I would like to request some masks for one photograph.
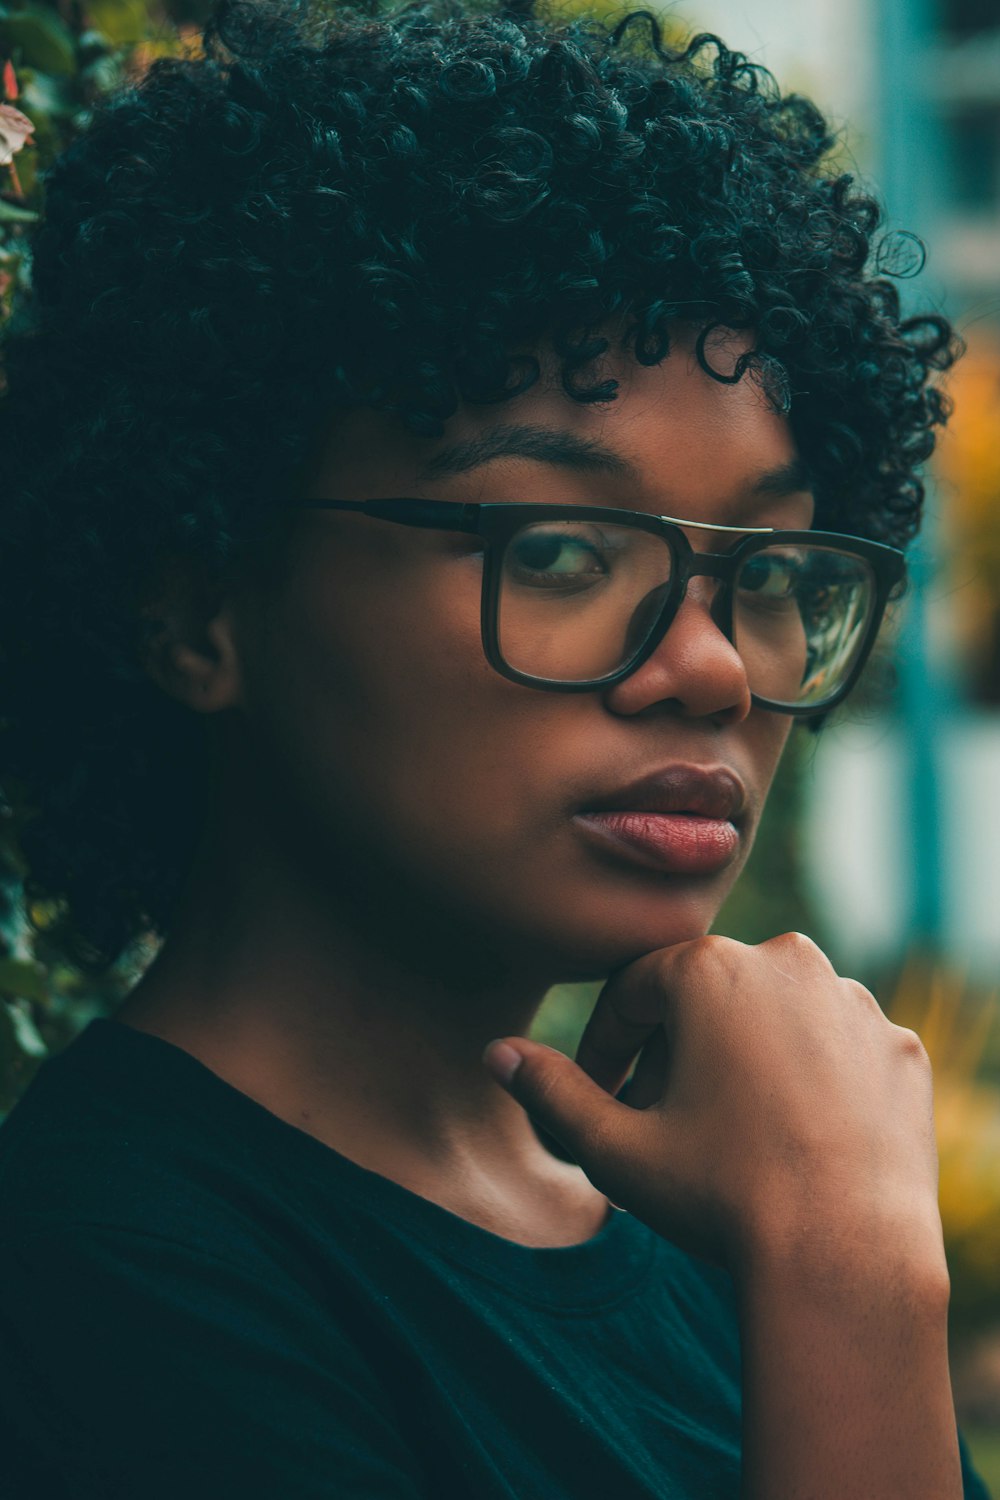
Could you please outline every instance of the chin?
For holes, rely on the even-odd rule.
[[[572,983],[605,978],[608,974],[656,950],[706,936],[729,889],[719,894],[715,880],[712,889],[692,889],[692,881],[638,901],[609,900],[569,911],[537,911],[529,941],[552,976],[551,983]],[[545,919],[544,931],[538,931],[538,917]]]

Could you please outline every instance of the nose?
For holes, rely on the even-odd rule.
[[[701,577],[690,580],[685,598],[660,642],[646,661],[628,677],[605,691],[605,704],[614,713],[633,716],[659,705],[669,705],[685,718],[709,718],[721,725],[740,723],[749,714],[752,704],[745,666],[736,649],[717,624],[713,607],[719,584],[713,580]]]

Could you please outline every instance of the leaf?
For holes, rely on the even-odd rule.
[[[0,994],[42,1001],[46,1000],[48,995],[47,971],[41,964],[28,960],[8,958],[0,960]]]
[[[115,44],[133,44],[145,38],[151,28],[146,0],[90,0],[86,8],[88,23]]]
[[[33,70],[23,70],[21,77],[21,102],[35,121],[36,129],[44,127],[44,120],[38,117],[61,118],[71,118],[79,108],[79,103],[74,93],[71,80],[55,77]]]
[[[0,1117],[11,1109],[25,1090],[44,1060],[47,1050],[29,1018],[29,1030],[25,1034],[24,1019],[19,1008],[0,1001]],[[37,1049],[38,1043],[42,1049],[40,1053]]]
[[[35,212],[18,206],[0,198],[0,223],[16,223],[31,224],[37,222],[39,215]]]
[[[22,1052],[31,1057],[45,1057],[48,1053],[48,1049],[35,1024],[28,1006],[25,1001],[18,1000],[6,1003],[6,1007],[11,1018],[15,1037]]]
[[[55,12],[31,5],[16,11],[0,11],[0,39],[6,52],[18,50],[23,61],[49,73],[73,74],[76,66],[76,50],[72,32]]]

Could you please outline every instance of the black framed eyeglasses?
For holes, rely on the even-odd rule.
[[[502,502],[478,504],[401,497],[364,500],[301,499],[287,502],[293,506],[356,512],[403,525],[473,534],[483,540],[484,564],[481,611],[481,639],[487,660],[504,678],[546,691],[579,692],[611,686],[633,673],[654,652],[677,614],[693,576],[713,577],[720,583],[710,608],[713,621],[740,654],[755,705],[801,718],[828,711],[842,701],[856,681],[874,643],[887,602],[905,579],[904,554],[888,545],[829,532],[724,526],[608,507]],[[741,538],[719,553],[693,549],[682,527]]]

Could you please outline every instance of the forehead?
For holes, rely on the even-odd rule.
[[[749,376],[729,385],[709,376],[697,362],[693,335],[677,338],[668,358],[657,366],[640,366],[629,353],[608,351],[597,372],[585,371],[586,380],[613,377],[620,383],[615,401],[587,405],[565,395],[555,359],[543,357],[540,381],[529,392],[497,406],[459,408],[439,438],[417,437],[390,415],[369,411],[353,412],[328,437],[312,490],[319,495],[365,498],[461,492],[470,502],[495,490],[506,474],[523,476],[529,463],[552,484],[628,497],[629,504],[667,508],[675,496],[690,506],[740,497],[759,475],[787,467],[797,456],[788,419],[772,410],[758,384]],[[563,434],[578,451],[578,462],[546,454],[546,442],[522,445],[517,456],[502,451],[484,462],[482,457],[506,445],[491,439],[513,430]],[[726,375],[750,344],[748,336],[721,330],[708,341],[705,353],[713,368]],[[610,460],[587,462],[587,449]]]

